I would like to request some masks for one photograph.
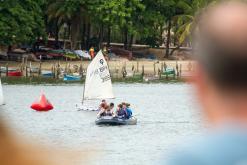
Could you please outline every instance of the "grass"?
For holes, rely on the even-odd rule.
[[[40,77],[27,77],[29,78],[23,77],[2,77],[1,79],[2,83],[11,85],[18,84],[36,85],[41,84],[83,84],[85,80],[86,79],[83,79],[79,81],[63,81],[63,79],[59,79]],[[112,82],[115,83],[175,83],[186,82],[182,79],[178,78],[178,79],[170,77],[167,78],[162,76],[161,78],[156,80],[148,81],[143,80],[142,76],[138,76],[140,75],[131,77],[123,78],[112,78]]]

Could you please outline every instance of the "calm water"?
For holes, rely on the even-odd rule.
[[[146,165],[151,164],[155,164],[173,148],[178,145],[177,140],[190,137],[199,133],[202,127],[199,110],[195,107],[195,100],[193,97],[193,91],[190,85],[184,84],[114,84],[114,92],[116,96],[115,103],[126,101],[132,104],[134,110],[134,114],[137,114],[138,124],[134,126],[128,126],[102,127],[94,125],[95,116],[95,112],[85,112],[76,110],[75,105],[80,102],[82,94],[82,85],[41,86],[13,85],[4,85],[3,88],[6,101],[7,104],[3,107],[3,114],[16,133],[31,139],[38,139],[41,143],[48,144],[57,145],[63,148],[90,149],[94,151],[93,160],[95,161],[91,164],[99,164],[106,165],[111,164],[128,165],[141,164]],[[39,96],[42,90],[55,107],[53,111],[41,113],[33,111],[29,108],[31,103]]]

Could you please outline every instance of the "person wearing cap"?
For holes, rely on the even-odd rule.
[[[198,64],[194,78],[194,85],[199,104],[202,110],[202,114],[206,120],[210,130],[208,133],[187,144],[189,146],[181,148],[179,144],[179,149],[172,155],[167,158],[164,164],[173,165],[247,165],[247,6],[246,2],[238,1],[222,1],[219,3],[204,9],[196,20],[197,24],[194,28],[194,40],[193,38],[194,51]],[[185,139],[182,144],[186,144]]]

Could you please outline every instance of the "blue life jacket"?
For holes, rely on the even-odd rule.
[[[127,119],[129,119],[132,115],[132,110],[130,108],[126,108],[127,117],[126,115]]]
[[[117,112],[117,116],[121,118],[126,118],[127,116],[127,114],[125,110],[123,109],[122,109]]]

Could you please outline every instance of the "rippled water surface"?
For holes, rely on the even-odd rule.
[[[3,108],[3,114],[16,133],[31,139],[38,139],[41,143],[48,144],[57,145],[64,148],[72,148],[81,149],[86,148],[93,151],[93,164],[99,164],[106,165],[110,164],[129,165],[135,164],[140,165],[156,164],[164,156],[171,151],[170,149],[177,146],[177,139],[183,139],[198,134],[202,127],[199,111],[196,107],[191,86],[186,84],[114,84],[114,92],[117,98],[113,100],[116,104],[122,101],[126,101],[131,103],[139,123],[133,126],[110,126],[106,127],[98,126],[94,124],[96,113],[92,112],[77,111],[75,105],[80,102],[82,95],[82,85],[59,85],[57,86],[45,85],[30,86],[26,85],[4,85],[3,87],[6,104]],[[33,111],[29,108],[31,103],[39,96],[42,90],[55,107],[53,111],[41,113]],[[92,104],[91,101],[86,104]]]

